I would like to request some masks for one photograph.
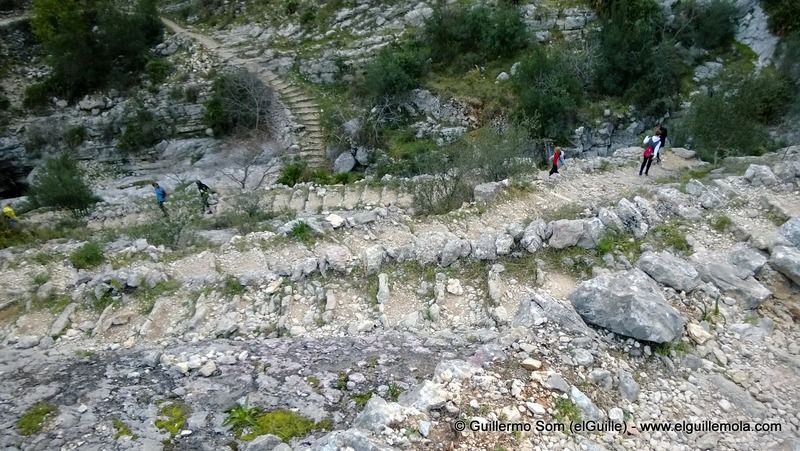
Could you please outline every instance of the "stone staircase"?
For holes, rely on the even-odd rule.
[[[221,61],[230,66],[241,67],[257,75],[265,84],[273,89],[279,100],[290,111],[294,125],[294,130],[299,148],[294,154],[302,159],[312,168],[323,168],[328,166],[320,117],[320,109],[315,100],[300,87],[278,76],[256,60],[244,59],[236,55],[233,49],[228,48],[208,36],[190,31],[170,20],[162,17],[161,19],[167,28],[177,35],[184,35],[195,41],[216,55]]]

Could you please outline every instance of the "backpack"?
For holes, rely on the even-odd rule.
[[[645,149],[643,155],[644,158],[649,158],[653,157],[655,145],[656,145],[651,137],[645,145]]]

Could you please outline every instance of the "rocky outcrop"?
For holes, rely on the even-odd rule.
[[[685,320],[677,310],[667,303],[657,284],[641,270],[636,269],[629,271],[622,271],[594,278],[580,284],[569,298],[575,309],[586,322],[608,329],[618,334],[638,339],[660,343],[674,341],[682,335]]]
[[[645,252],[640,258],[637,263],[637,267],[646,273],[656,281],[662,284],[673,288],[679,291],[684,291],[688,292],[696,288],[701,282],[699,275],[693,266],[686,261],[675,256],[667,252]]]

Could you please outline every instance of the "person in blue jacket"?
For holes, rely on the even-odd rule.
[[[157,183],[153,182],[152,184],[158,205],[165,217],[169,216],[168,215],[167,211],[164,205],[167,195],[166,190]]]

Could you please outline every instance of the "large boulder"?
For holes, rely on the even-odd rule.
[[[533,253],[537,252],[538,250],[542,248],[544,240],[546,240],[551,236],[548,232],[548,227],[543,220],[538,219],[531,222],[524,230],[520,243],[528,252]]]
[[[544,292],[538,290],[529,297],[521,301],[517,312],[510,325],[516,327],[526,327],[530,328],[537,327],[545,323],[550,322],[558,325],[566,331],[582,335],[590,335],[594,333],[586,324],[570,303],[556,299]]]
[[[617,215],[617,214],[610,210],[604,207],[600,207],[598,211],[598,218],[607,229],[612,230],[618,232],[625,232],[625,226]]]
[[[489,183],[485,183],[475,186],[473,194],[475,202],[483,202],[485,203],[493,201],[497,196],[506,186],[503,182],[490,182]]]
[[[755,186],[771,186],[779,183],[779,181],[775,175],[768,166],[766,166],[751,164],[747,169],[744,175],[745,179]]]
[[[554,221],[547,226],[552,230],[552,234],[548,242],[549,246],[557,249],[561,249],[577,245],[584,233],[584,220],[565,220],[560,220]]]
[[[789,220],[782,225],[779,230],[780,235],[789,242],[796,247],[800,247],[800,215],[799,217],[795,217]]]
[[[395,402],[388,402],[374,394],[369,400],[363,410],[356,418],[354,422],[354,426],[360,429],[376,432],[381,432],[387,427],[391,427],[401,424],[406,418],[410,414],[418,413],[414,409],[406,408]]]
[[[617,215],[627,230],[633,234],[637,238],[641,238],[645,236],[649,228],[641,212],[637,209],[635,205],[623,197],[618,203],[616,210]]]
[[[569,297],[576,310],[585,321],[610,330],[621,335],[643,340],[661,343],[674,341],[682,335],[685,320],[677,310],[667,303],[658,285],[646,274],[637,268],[629,271],[622,271],[600,276],[582,283]]]
[[[601,238],[605,229],[605,227],[600,219],[596,218],[591,219],[567,220],[559,220],[551,222],[547,227],[553,231],[548,242],[549,246],[558,249],[574,246],[579,246],[588,249],[593,249]]]
[[[769,262],[772,267],[793,281],[795,284],[800,285],[800,252],[797,248],[785,246],[777,246],[772,249],[772,251]]]
[[[333,164],[333,169],[336,174],[345,173],[352,171],[355,166],[357,162],[353,154],[349,151],[345,151],[338,156],[335,160]]]
[[[458,237],[449,232],[431,231],[419,233],[416,238],[414,245],[415,253],[418,262],[424,265],[438,263],[446,244],[451,241],[459,242]]]
[[[771,296],[771,292],[751,276],[742,278],[742,269],[715,254],[694,254],[689,258],[703,281],[715,285],[724,295],[729,296],[743,303],[748,308],[756,308],[765,300]]]
[[[649,275],[653,279],[662,284],[673,288],[679,291],[690,291],[696,288],[701,282],[699,274],[693,266],[688,262],[668,252],[646,252],[641,256],[636,265],[640,269]]]

